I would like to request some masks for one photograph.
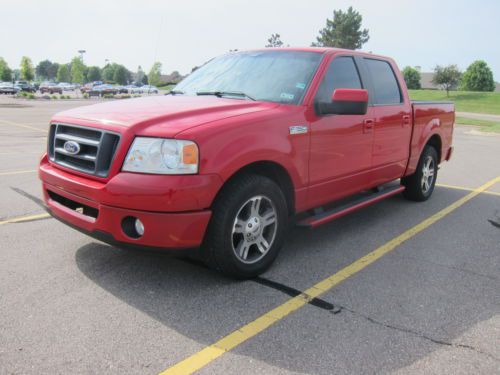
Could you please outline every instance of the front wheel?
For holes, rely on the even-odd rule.
[[[262,176],[249,174],[241,176],[229,182],[214,203],[212,216],[202,250],[204,259],[208,266],[230,276],[238,278],[249,278],[257,276],[263,272],[272,264],[283,244],[288,224],[288,213],[287,204],[283,193],[277,184],[270,179]]]
[[[432,195],[436,182],[438,170],[438,155],[436,149],[431,146],[425,146],[414,174],[403,178],[401,182],[406,188],[403,193],[407,199],[415,201],[426,201]]]

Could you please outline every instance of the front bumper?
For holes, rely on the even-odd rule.
[[[165,249],[185,249],[197,247],[201,244],[211,216],[211,211],[205,207],[198,205],[203,198],[192,200],[193,191],[175,204],[172,200],[172,195],[176,196],[175,189],[169,188],[160,193],[158,186],[150,186],[150,190],[157,193],[154,197],[148,195],[144,185],[139,186],[145,209],[136,209],[140,202],[136,200],[133,183],[129,186],[128,197],[125,193],[124,176],[119,176],[119,187],[124,190],[120,200],[113,192],[117,193],[111,181],[105,183],[89,180],[85,182],[83,178],[75,176],[54,167],[44,157],[40,163],[39,176],[42,181],[44,201],[50,214],[71,226],[81,231],[106,242],[113,244],[122,244]],[[143,235],[137,238],[129,236],[124,229],[124,219],[132,217],[139,219],[144,225],[145,230]],[[165,206],[176,209],[171,212],[159,212],[151,209],[150,201],[157,202],[163,201],[163,205],[157,204],[155,208],[160,210]],[[216,189],[218,184],[203,187],[200,179],[195,184],[199,190]],[[179,211],[179,204],[192,206],[192,210]],[[106,203],[106,201],[117,202],[130,207],[119,207]],[[132,177],[132,182],[136,181],[137,175]],[[146,180],[150,176],[143,176]]]

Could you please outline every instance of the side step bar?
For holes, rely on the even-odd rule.
[[[316,215],[310,216],[296,223],[299,226],[313,228],[325,223],[332,221],[350,213],[358,210],[378,202],[401,192],[406,188],[403,186],[394,186],[368,196],[360,198],[342,206],[333,209],[328,211],[322,212]]]

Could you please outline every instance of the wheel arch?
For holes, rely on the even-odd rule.
[[[293,215],[295,212],[295,193],[293,181],[286,168],[282,165],[274,161],[266,160],[261,160],[252,162],[242,167],[235,171],[225,180],[223,185],[215,197],[214,203],[222,193],[227,185],[242,175],[247,174],[254,174],[266,177],[274,181],[281,189],[285,197],[287,204],[289,215]]]
[[[425,146],[431,146],[435,148],[438,155],[438,164],[441,163],[442,157],[442,140],[439,134],[437,133],[432,134],[425,144]],[[420,152],[423,152],[423,148],[422,151]]]

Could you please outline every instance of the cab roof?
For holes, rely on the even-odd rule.
[[[357,50],[344,49],[340,48],[324,47],[268,47],[266,48],[262,48],[250,50],[251,51],[292,51],[309,52],[313,52],[323,54],[328,54],[347,53],[355,55],[369,57],[386,59],[387,60],[393,60],[389,57],[381,55],[377,55],[370,52],[365,52]],[[243,50],[237,52],[249,52],[244,50]]]

